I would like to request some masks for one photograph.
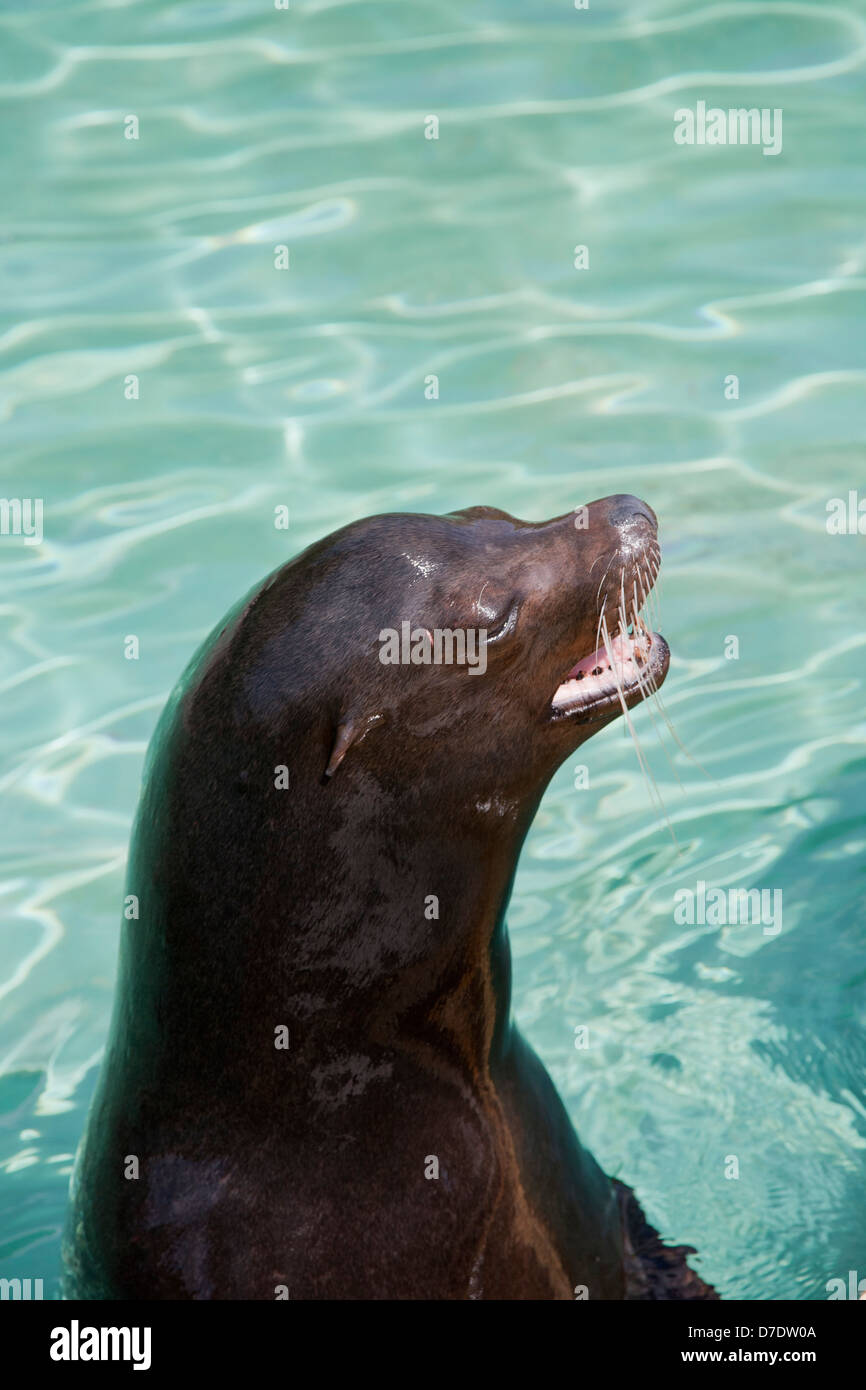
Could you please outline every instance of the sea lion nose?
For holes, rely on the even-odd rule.
[[[635,496],[626,494],[613,496],[608,499],[608,523],[620,527],[638,524],[642,522],[647,523],[654,533],[657,531],[657,517],[651,508],[644,502]]]

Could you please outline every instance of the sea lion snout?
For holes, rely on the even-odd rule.
[[[639,526],[643,523],[647,524],[653,533],[657,533],[658,523],[656,515],[649,505],[634,495],[626,494],[612,496],[606,500],[608,507],[608,522],[614,526]]]
[[[664,640],[647,625],[644,612],[657,577],[661,559],[656,514],[644,501],[628,493],[601,498],[575,510],[562,534],[570,533],[568,546],[575,587],[578,619],[572,630],[563,622],[565,656],[552,697],[552,721],[590,730],[632,708],[661,685],[668,671],[670,652]]]

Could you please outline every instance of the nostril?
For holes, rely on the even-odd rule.
[[[650,525],[653,530],[657,530],[657,519],[655,513],[645,502],[633,495],[620,495],[612,499],[608,514],[608,520],[610,524],[620,526],[631,524],[642,520]]]

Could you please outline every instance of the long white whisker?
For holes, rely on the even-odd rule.
[[[599,584],[597,592],[597,598],[596,600],[597,606],[601,598],[601,591],[611,567],[614,562],[615,556],[612,556],[609,562],[606,570]]]
[[[646,597],[647,606],[650,610],[652,623],[656,628],[660,627],[659,606],[662,586],[660,579],[660,552],[656,546],[646,551],[644,557],[649,565],[652,583],[648,590]],[[711,775],[685,746],[676,731],[661,696],[660,689],[647,671],[647,684],[656,702],[659,712],[675,743],[687,758],[711,781],[716,781]],[[672,769],[679,783],[679,778],[671,762]],[[642,576],[647,579],[646,570]]]
[[[625,720],[633,741],[641,770],[646,780],[651,799],[654,793],[674,843],[679,848],[673,828],[667,814],[655,779],[642,754],[637,736],[632,723],[624,695],[612,648],[612,644],[606,621],[603,622],[603,634],[608,660]]]
[[[596,641],[594,650],[598,651],[600,644],[600,639],[602,624],[604,621],[604,617],[606,602],[606,597],[602,602],[601,610],[599,614],[596,637]]]

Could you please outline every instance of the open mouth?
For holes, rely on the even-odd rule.
[[[644,699],[660,687],[667,673],[670,655],[668,645],[660,634],[651,630],[642,618],[641,609],[658,574],[659,552],[655,549],[647,569],[641,568],[642,584],[633,580],[628,604],[623,577],[613,610],[617,635],[610,637],[605,611],[608,599],[602,604],[598,628],[603,643],[574,664],[566,673],[554,693],[551,704],[551,718],[587,716],[630,707]]]
[[[659,634],[643,629],[637,635],[621,634],[574,665],[554,692],[552,703],[552,716],[558,718],[567,715],[596,713],[608,708],[621,708],[623,700],[628,708],[645,698],[661,685],[667,671],[669,652],[667,644]]]

